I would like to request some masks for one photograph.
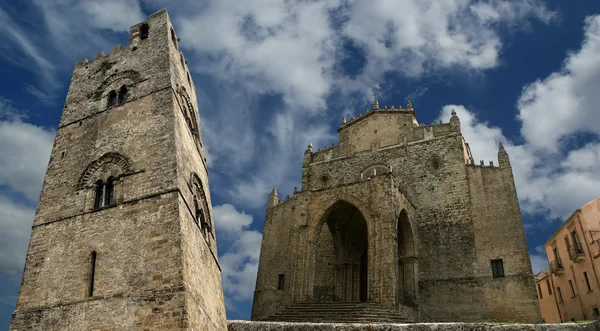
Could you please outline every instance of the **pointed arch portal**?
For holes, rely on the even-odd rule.
[[[352,204],[345,201],[339,201],[332,205],[324,216],[325,220],[318,233],[315,245],[315,252],[313,300],[318,301],[365,301],[369,300],[368,285],[368,273],[369,269],[368,254],[368,230],[364,215]]]

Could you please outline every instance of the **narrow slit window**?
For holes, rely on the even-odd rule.
[[[94,294],[94,287],[95,275],[96,263],[97,255],[96,251],[92,251],[90,255],[89,277],[88,289],[87,293],[87,297],[92,297]]]
[[[189,72],[188,71],[187,76],[188,84],[191,85],[191,81]]]
[[[141,25],[139,29],[140,35],[140,39],[143,40],[148,38],[149,34],[149,25],[146,23],[145,23]]]
[[[548,279],[546,279],[546,283],[549,294],[550,295],[552,295],[552,288],[550,282],[550,280]]]
[[[560,287],[557,287],[556,289],[557,295],[558,293],[559,302],[563,302],[562,292],[561,291]]]
[[[540,285],[538,282],[537,287],[540,300],[541,299],[543,298],[542,290]]]
[[[572,281],[573,280],[568,280],[569,285],[571,292],[572,296],[574,297],[576,295]]]
[[[126,87],[124,86],[122,86],[119,91],[119,95],[118,102],[120,104],[126,103],[128,98],[128,91]]]
[[[496,260],[491,260],[491,265],[493,278],[503,278],[506,276],[504,275],[503,260],[501,259],[494,259]]]
[[[117,93],[113,90],[114,91],[110,91],[108,97],[108,107],[112,107],[116,105],[117,103]]]
[[[584,277],[588,290],[588,291],[592,291],[591,284],[590,284],[587,272],[583,272]]]
[[[284,289],[285,281],[285,275],[283,274],[279,274],[278,277],[278,285],[277,289],[279,290],[283,290]]]
[[[186,68],[185,67],[185,62],[182,54],[180,52],[180,60],[182,67]]]

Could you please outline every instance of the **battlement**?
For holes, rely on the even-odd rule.
[[[455,133],[460,133],[460,127],[455,113],[448,123],[433,123],[429,125],[419,124],[416,119],[415,112],[409,100],[406,108],[393,106],[380,109],[376,101],[372,109],[360,114],[356,118],[352,117],[350,121],[342,120],[341,127],[337,130],[340,135],[340,144],[320,147],[315,151],[311,143],[305,152],[305,165],[312,163],[327,161],[343,157],[349,157],[361,152],[369,152],[422,142],[446,136]]]
[[[133,51],[137,50],[139,42],[147,37],[149,24],[150,26],[153,21],[165,20],[170,23],[169,15],[164,7],[163,9],[148,16],[148,20],[138,23],[130,27],[129,42],[126,48],[119,44],[112,48],[110,53],[106,54],[104,50],[96,54],[91,61],[87,58],[75,63],[75,67],[87,66],[98,60],[105,60],[113,55],[119,54],[123,51]]]

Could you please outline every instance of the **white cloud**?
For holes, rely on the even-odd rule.
[[[256,281],[256,276],[262,236],[258,231],[250,230],[252,220],[252,216],[243,212],[239,212],[232,204],[226,204],[213,207],[213,212],[215,219],[215,225],[218,232],[219,241],[230,243],[219,250],[220,252],[219,260],[221,265],[222,271],[223,286],[228,303],[227,310],[235,310],[238,302],[251,299],[253,294]]]
[[[38,200],[46,168],[52,147],[55,133],[52,131],[24,122],[17,115],[4,121],[1,115],[3,111],[0,111],[0,170],[0,184],[8,187],[11,191],[22,193],[29,201],[34,202]],[[0,109],[4,109],[4,113],[7,114],[11,111],[7,102],[0,99]]]
[[[26,253],[35,211],[35,209],[13,201],[0,194],[0,227],[3,229],[0,232],[0,273],[4,274],[12,278],[18,276],[22,272],[25,261]]]
[[[548,269],[548,262],[545,254],[540,255],[536,254],[530,254],[530,258],[534,275],[545,269]]]
[[[550,75],[544,79],[540,79],[524,87],[523,92],[518,102],[519,116],[523,124],[521,132],[523,136],[533,147],[549,152],[559,152],[562,145],[558,142],[570,138],[573,134],[584,132],[600,134],[600,113],[597,108],[600,103],[600,96],[596,88],[600,83],[600,16],[591,16],[586,19],[585,24],[584,41],[580,50],[568,54],[561,70]]]

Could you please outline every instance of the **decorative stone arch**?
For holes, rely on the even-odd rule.
[[[197,213],[199,206],[202,214],[202,219],[205,220],[206,224],[197,224],[199,225],[206,240],[210,240],[209,236],[210,237],[214,237],[213,230],[214,227],[210,213],[207,197],[202,181],[196,172],[192,172],[190,176],[190,188],[192,192],[194,199],[195,208]],[[199,216],[200,215],[195,215],[197,221]]]
[[[392,173],[392,171],[391,166],[384,164],[379,163],[381,164],[376,164],[370,165],[362,170],[360,173],[360,180],[364,180],[378,175]]]
[[[199,129],[195,109],[187,92],[184,86],[179,86],[177,92],[179,95],[180,100],[183,113],[187,123],[193,136],[197,139],[199,139],[200,130]]]
[[[122,154],[113,152],[109,152],[89,164],[80,176],[77,185],[77,190],[91,186],[96,180],[100,179],[105,180],[109,177],[117,177],[125,173],[129,173],[133,171],[133,168],[130,160]]]
[[[123,86],[127,87],[130,91],[130,99],[132,98],[131,91],[131,87],[136,85],[143,80],[141,76],[138,71],[132,70],[123,70],[125,71],[116,72],[108,77],[97,87],[96,91],[89,95],[92,98],[97,101],[101,99],[106,100],[108,97],[108,93],[113,90],[117,91]]]
[[[315,299],[319,301],[330,301],[334,300],[351,301],[365,301],[369,299],[369,289],[367,280],[369,276],[368,258],[371,242],[369,238],[373,225],[372,216],[368,208],[361,203],[357,198],[347,194],[338,194],[329,203],[327,208],[314,219],[309,227],[308,240],[308,284],[306,291],[308,299]],[[324,253],[328,258],[322,259]]]
[[[396,252],[397,256],[396,271],[396,283],[397,287],[396,300],[397,305],[415,306],[417,301],[418,269],[417,248],[415,227],[406,209],[402,209],[397,215],[396,224]]]

